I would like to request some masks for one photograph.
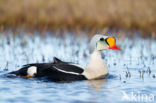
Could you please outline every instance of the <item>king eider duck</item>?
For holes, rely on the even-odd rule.
[[[16,76],[31,77],[47,77],[54,81],[71,81],[84,80],[88,80],[106,78],[104,77],[108,74],[108,70],[106,65],[103,60],[101,55],[101,51],[104,50],[109,49],[120,50],[116,45],[116,41],[114,37],[97,34],[98,35],[93,36],[90,43],[90,59],[89,63],[87,67],[85,67],[75,64],[67,62],[64,62],[55,57],[54,58],[54,62],[52,63],[37,63],[24,65],[22,68],[16,71],[11,72],[11,74],[15,74]]]

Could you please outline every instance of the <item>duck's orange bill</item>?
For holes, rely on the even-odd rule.
[[[115,45],[110,47],[109,48],[109,49],[118,50],[120,50],[120,48],[119,48]]]

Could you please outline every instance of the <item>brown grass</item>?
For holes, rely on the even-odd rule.
[[[98,29],[106,27],[114,28],[133,29],[137,29],[141,30],[145,32],[156,33],[156,0],[0,0],[0,25],[1,29],[11,27],[11,28],[22,27],[32,29],[49,29],[68,28],[66,29],[75,28],[91,28]]]

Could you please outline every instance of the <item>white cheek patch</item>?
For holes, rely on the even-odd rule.
[[[97,45],[97,50],[101,50],[108,49],[109,46],[103,44],[98,42]]]
[[[37,67],[36,66],[32,66],[30,67],[29,67],[27,71],[28,75],[32,76],[32,77],[36,75],[33,75],[37,73]]]

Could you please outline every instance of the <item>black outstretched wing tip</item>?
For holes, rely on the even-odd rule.
[[[59,59],[55,57],[53,57],[54,63],[55,64],[59,63],[63,63],[64,62]]]
[[[69,64],[73,62],[65,62],[61,60],[56,57],[53,57],[54,62],[52,63],[55,64]]]

